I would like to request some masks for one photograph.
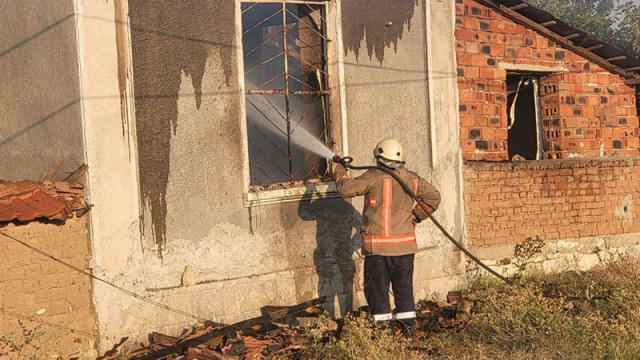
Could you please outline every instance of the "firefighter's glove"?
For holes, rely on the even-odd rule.
[[[413,220],[416,224],[428,218],[428,216],[424,211],[421,206],[417,204],[412,210]],[[429,213],[433,213],[434,210],[427,204],[425,202],[421,202],[426,208],[429,212]]]
[[[342,164],[338,163],[335,167],[334,172],[334,181],[337,181],[343,179],[348,179],[349,177],[347,170]]]

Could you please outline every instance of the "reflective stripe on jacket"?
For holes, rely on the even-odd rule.
[[[362,225],[363,245],[363,255],[374,255],[397,256],[411,254],[417,252],[417,246],[412,222],[413,218],[412,212],[414,205],[414,201],[390,175],[376,169],[370,169],[358,177],[350,178],[346,169],[341,165],[337,165],[335,173],[336,184],[339,194],[345,198],[351,198],[357,196],[365,196]],[[413,191],[417,195],[434,210],[440,205],[440,195],[437,189],[416,174],[404,168],[393,170]]]

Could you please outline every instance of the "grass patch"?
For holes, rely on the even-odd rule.
[[[419,324],[420,339],[397,338],[390,330],[378,328],[367,319],[351,316],[344,319],[340,330],[334,333],[323,332],[321,326],[304,330],[311,340],[308,356],[319,359],[549,359],[640,359],[640,266],[640,261],[632,258],[622,258],[612,263],[599,266],[588,272],[571,272],[549,275],[525,275],[519,280],[520,286],[511,286],[486,278],[477,279],[464,293],[466,300],[472,301],[474,305],[467,319],[463,321],[450,319],[456,313],[442,304],[430,307],[424,302],[421,310],[424,315]]]

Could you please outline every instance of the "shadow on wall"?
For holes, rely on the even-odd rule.
[[[299,202],[298,214],[304,221],[315,221],[317,226],[316,233],[317,246],[313,254],[314,264],[319,278],[318,283],[318,296],[327,296],[325,308],[332,317],[340,315],[341,316],[352,310],[353,300],[354,277],[356,270],[352,255],[361,245],[361,217],[357,210],[349,203],[342,199],[322,199]],[[337,297],[340,313],[336,314],[334,302]]]
[[[345,55],[352,50],[358,60],[362,41],[366,37],[366,43],[367,53],[370,59],[375,54],[376,59],[381,63],[383,62],[385,48],[393,46],[394,51],[397,51],[397,45],[403,34],[405,25],[410,32],[411,21],[418,0],[344,0],[342,4],[342,24]]]
[[[141,191],[146,211],[150,211],[153,236],[160,250],[165,243],[167,203],[165,198],[170,168],[170,139],[178,134],[178,97],[183,74],[189,77],[195,94],[194,108],[199,110],[202,100],[202,81],[207,60],[213,50],[218,50],[228,87],[233,71],[235,5],[233,1],[222,0],[129,0],[129,9],[131,29],[136,122]]]

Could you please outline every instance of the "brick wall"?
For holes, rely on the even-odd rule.
[[[508,160],[507,133],[506,71],[500,63],[523,64],[566,68],[566,70],[541,78],[542,120],[545,158],[566,158],[576,154],[588,156],[615,156],[638,155],[639,141],[638,120],[633,87],[624,85],[624,79],[559,46],[536,32],[512,21],[472,0],[456,0],[456,41],[460,103],[461,143],[464,160]]]
[[[95,318],[91,300],[90,279],[3,236],[0,236],[0,251],[3,255],[0,264],[0,335],[12,336],[19,342],[23,340],[20,326],[18,321],[22,321],[27,329],[32,329],[39,325],[43,334],[32,344],[39,347],[38,354],[57,355],[66,359],[70,357],[85,358],[95,345]],[[19,226],[11,224],[1,228],[0,230],[84,270],[88,267],[89,247],[87,232],[87,216],[69,220],[63,225],[46,224],[35,222]],[[20,355],[26,358],[33,354],[34,347],[26,347]]]
[[[464,166],[464,189],[466,220],[470,241],[475,246],[519,243],[527,237],[538,235],[545,240],[566,239],[640,232],[640,159],[615,159],[550,160],[507,163],[469,162]]]

